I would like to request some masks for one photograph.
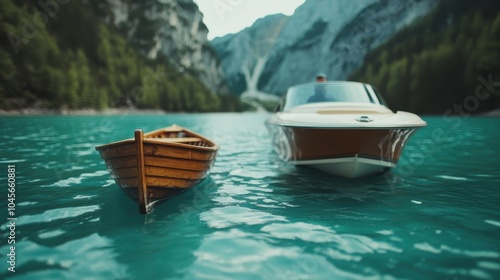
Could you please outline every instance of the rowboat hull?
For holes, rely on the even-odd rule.
[[[218,145],[196,133],[177,126],[173,126],[160,130],[141,136],[136,135],[135,139],[130,139],[96,147],[105,163],[110,174],[127,195],[139,202],[141,214],[148,212],[154,204],[162,200],[170,198],[193,187],[206,177],[217,156]]]

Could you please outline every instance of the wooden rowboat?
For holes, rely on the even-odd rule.
[[[209,170],[214,164],[219,146],[210,140],[194,132],[179,126],[175,125],[143,134],[143,130],[135,130],[135,138],[120,141],[96,147],[106,164],[108,170],[115,181],[128,195],[138,202],[140,213],[146,214],[156,202],[169,198],[195,186],[200,181],[205,178]]]

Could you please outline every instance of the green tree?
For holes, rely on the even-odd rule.
[[[152,48],[159,22],[148,20],[145,11],[151,11],[163,6],[153,2],[126,1],[126,5],[130,8],[131,21],[124,23],[122,34],[115,26],[107,24],[113,20],[107,12],[112,7],[107,4],[84,1],[69,1],[63,5],[57,15],[40,24],[41,11],[37,1],[18,0],[0,0],[2,4],[0,11],[0,108],[9,108],[32,106],[61,109],[92,108],[103,109],[111,107],[134,106],[140,108],[160,108],[170,111],[211,111],[218,110],[225,106],[229,108],[237,107],[234,100],[224,101],[209,91],[194,75],[180,74],[171,66],[167,58],[161,55],[154,59],[147,57],[143,50]],[[147,81],[151,68],[160,73],[167,73],[154,77],[153,85]],[[33,20],[38,15],[38,23]],[[27,34],[27,28],[31,33]],[[224,102],[231,104],[226,106]]]
[[[349,79],[367,81],[378,87],[385,96],[389,104],[396,109],[413,111],[417,113],[442,113],[455,104],[461,104],[469,96],[474,93],[478,83],[477,76],[484,76],[500,77],[500,23],[497,4],[492,0],[482,0],[466,2],[451,0],[441,0],[436,9],[421,20],[399,32],[391,39],[366,55],[363,65],[351,75]],[[500,96],[493,95],[487,102],[483,102],[480,107],[475,113],[500,107]],[[379,70],[376,74],[372,71],[374,67]]]

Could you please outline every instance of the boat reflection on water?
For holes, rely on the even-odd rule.
[[[354,178],[381,172],[396,166],[405,145],[408,140],[417,129],[426,126],[426,122],[416,115],[411,113],[399,111],[395,113],[386,107],[385,103],[373,87],[367,84],[355,82],[324,82],[301,84],[290,88],[272,116],[266,120],[266,125],[272,137],[275,148],[282,159],[296,165],[307,165],[332,174],[350,178]]]

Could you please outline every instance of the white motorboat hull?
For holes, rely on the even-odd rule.
[[[340,158],[317,160],[291,161],[290,163],[298,166],[303,165],[315,168],[327,173],[347,178],[356,178],[384,172],[389,168],[396,167],[396,164],[388,161],[369,159],[355,156],[353,157]]]

